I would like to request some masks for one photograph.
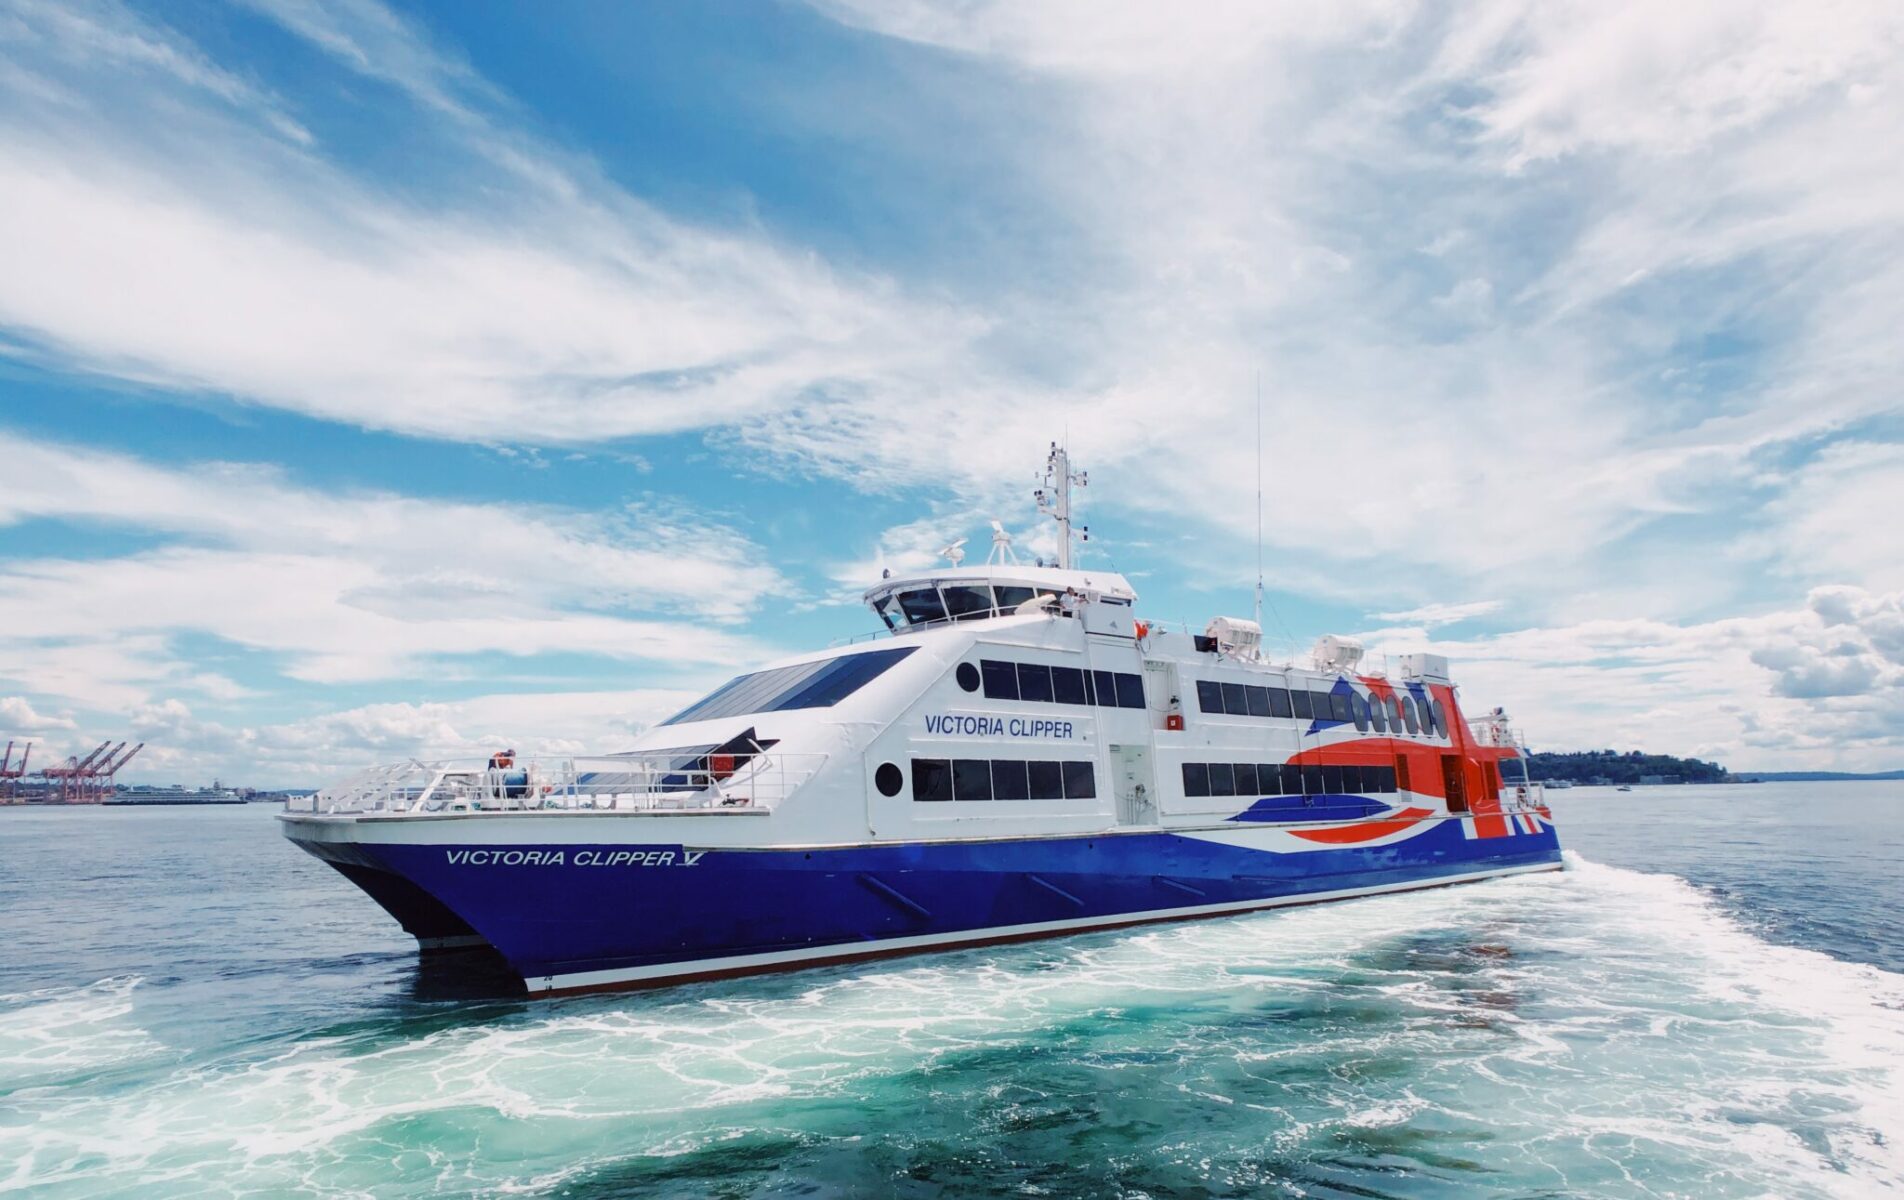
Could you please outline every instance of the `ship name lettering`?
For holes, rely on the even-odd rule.
[[[587,849],[576,850],[571,859],[567,850],[465,849],[445,850],[450,865],[471,866],[557,866],[572,865],[580,867],[636,867],[695,866],[706,852],[643,849],[610,851]]]
[[[928,734],[944,736],[1040,738],[1074,740],[1076,736],[1073,721],[1044,718],[1012,717],[1008,719],[986,715],[950,714],[925,714],[925,727]]]

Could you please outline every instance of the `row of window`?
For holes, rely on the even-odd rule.
[[[985,699],[1025,701],[1145,709],[1143,678],[1138,674],[995,660],[982,660],[976,669],[969,663],[960,664],[955,675],[961,687],[968,693],[982,688]]]
[[[1365,795],[1395,793],[1398,789],[1395,766],[1262,764],[1242,763],[1184,763],[1182,767],[1184,794],[1191,797],[1257,797],[1313,795]]]
[[[1196,684],[1200,712],[1219,715],[1352,722],[1358,730],[1400,734],[1405,729],[1409,735],[1447,736],[1445,709],[1441,701],[1419,702],[1409,695],[1392,695],[1384,702],[1380,697],[1364,697],[1358,693],[1295,689],[1199,679]]]
[[[1095,799],[1094,765],[1091,761],[914,759],[911,766],[914,801],[962,801],[1082,799]]]

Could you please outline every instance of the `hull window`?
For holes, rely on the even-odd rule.
[[[1235,794],[1239,796],[1247,796],[1259,794],[1256,765],[1252,763],[1237,763],[1233,767]]]
[[[913,796],[915,801],[929,802],[952,801],[952,789],[950,763],[945,760],[915,759],[912,764]]]
[[[1207,764],[1199,763],[1183,763],[1182,768],[1184,795],[1191,797],[1206,797],[1210,795],[1209,786],[1209,777]]]
[[[981,667],[984,694],[987,699],[1002,700],[1018,700],[1019,696],[1016,667],[1014,663],[989,660],[982,660]]]
[[[1063,774],[1059,763],[1051,761],[1031,761],[1028,765],[1029,786],[1032,800],[1062,799],[1063,791]]]
[[[1020,700],[1034,702],[1051,702],[1053,698],[1051,668],[1044,664],[1018,663],[1017,668]]]
[[[1211,796],[1227,797],[1236,795],[1233,765],[1228,763],[1214,763],[1208,765]]]
[[[1062,764],[1064,793],[1066,799],[1095,799],[1094,765],[1088,761],[1068,761]]]
[[[988,801],[992,799],[991,766],[989,760],[953,760],[953,799],[963,802]]]
[[[998,800],[1025,800],[1031,798],[1029,787],[1027,764],[1020,760],[992,760],[992,797]]]
[[[1056,703],[1082,705],[1089,703],[1086,693],[1085,674],[1081,669],[1068,667],[1052,667],[1051,672],[1053,698]]]

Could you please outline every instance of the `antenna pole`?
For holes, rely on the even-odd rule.
[[[1261,372],[1259,368],[1256,375],[1256,554],[1257,576],[1254,601],[1254,617],[1258,630],[1262,629],[1264,597],[1263,542],[1262,440],[1262,403]]]
[[[1071,471],[1066,448],[1054,442],[1049,455],[1044,488],[1039,489],[1036,495],[1039,509],[1054,519],[1059,527],[1057,565],[1062,569],[1071,569],[1074,533],[1072,524],[1071,489],[1073,485],[1088,486],[1088,473],[1075,473]],[[1083,539],[1089,541],[1088,525],[1083,531]]]

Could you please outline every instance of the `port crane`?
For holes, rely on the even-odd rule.
[[[0,758],[0,803],[13,802],[16,798],[16,781],[24,775],[30,754],[32,742],[28,741],[23,745],[18,765],[13,764],[13,752],[16,741],[9,739],[4,756]]]

